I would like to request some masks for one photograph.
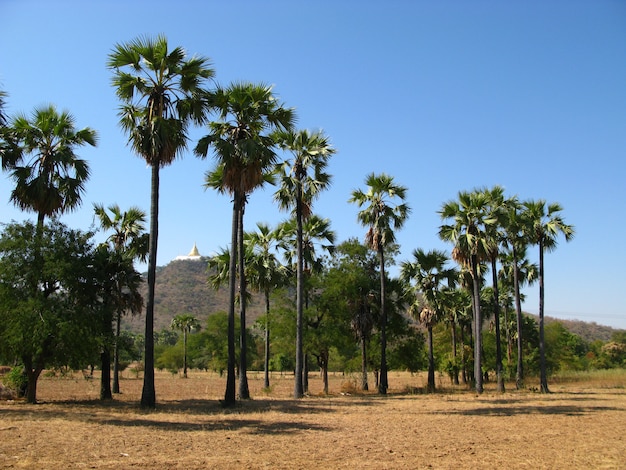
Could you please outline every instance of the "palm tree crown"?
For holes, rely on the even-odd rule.
[[[368,187],[367,193],[359,189],[353,191],[349,202],[355,203],[360,207],[367,206],[358,213],[357,217],[359,222],[368,229],[366,236],[366,242],[376,251],[390,244],[395,242],[395,230],[401,229],[410,212],[409,206],[405,203],[395,204],[391,202],[396,198],[404,202],[407,189],[402,186],[394,184],[393,177],[385,174],[377,175],[373,173],[366,177],[365,183]]]
[[[215,75],[208,59],[204,57],[193,57],[186,60],[186,51],[179,46],[169,51],[167,39],[163,36],[159,36],[155,39],[144,37],[135,39],[125,44],[117,44],[109,56],[107,66],[114,71],[113,83],[118,97],[122,103],[119,114],[121,127],[129,134],[129,141],[134,151],[143,158],[149,165],[162,167],[170,164],[186,147],[188,139],[187,129],[190,122],[201,123],[205,121],[208,107],[210,103],[210,92],[203,86],[204,82]]]
[[[11,125],[11,133],[17,143],[19,150],[14,163],[11,175],[16,184],[10,198],[20,209],[35,211],[38,215],[38,225],[43,224],[44,218],[75,209],[79,206],[89,175],[89,168],[87,162],[77,157],[74,152],[75,147],[86,145],[96,146],[98,133],[88,127],[80,130],[75,129],[75,118],[66,111],[59,112],[51,105],[35,109],[30,118],[24,115],[16,116]]]

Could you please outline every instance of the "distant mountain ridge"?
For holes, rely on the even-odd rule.
[[[156,269],[155,311],[154,330],[158,331],[164,328],[169,328],[171,320],[176,314],[189,313],[197,317],[203,326],[209,315],[216,312],[228,310],[228,296],[227,285],[216,291],[208,283],[208,257],[203,257],[198,260],[174,260],[165,266]],[[607,326],[576,320],[566,320],[553,318],[546,316],[546,322],[559,321],[571,332],[590,342],[596,340],[608,341],[613,333],[620,330]],[[247,307],[247,322],[250,326],[263,312],[262,302],[258,294],[253,293],[252,303]],[[144,334],[145,311],[134,317],[125,317],[123,323],[124,327],[136,333]],[[145,299],[147,295],[147,283],[144,282],[142,293]]]

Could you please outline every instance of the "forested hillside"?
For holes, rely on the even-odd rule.
[[[156,275],[155,310],[155,321],[154,328],[156,332],[164,328],[169,328],[171,319],[177,314],[189,313],[195,316],[203,326],[211,313],[228,310],[228,299],[227,284],[217,291],[207,284],[207,258],[197,261],[183,260],[173,261],[163,267],[158,267]],[[143,334],[144,329],[145,313],[138,316],[124,318],[124,327],[132,332]],[[252,323],[262,312],[262,305],[255,300],[257,296],[253,296],[252,304],[248,306],[247,312],[248,324]],[[147,294],[147,283],[143,283],[142,294],[145,300]]]
[[[613,332],[618,330],[608,326],[598,324],[595,322],[586,322],[578,320],[570,320],[558,319],[550,317],[546,317],[546,323],[557,321],[563,324],[570,332],[579,336],[584,340],[590,342],[597,340],[608,341],[611,339]]]
[[[220,311],[226,311],[228,307],[228,298],[227,285],[217,291],[207,284],[207,258],[197,261],[180,260],[171,262],[165,266],[157,268],[156,281],[155,310],[155,332],[169,327],[171,319],[176,315],[182,313],[191,313],[204,324],[209,314]],[[609,341],[615,329],[610,327],[591,322],[557,319],[546,316],[546,322],[559,321],[571,332],[590,342],[596,340]],[[145,314],[124,319],[125,328],[135,333],[143,334]],[[254,294],[252,303],[248,308],[248,324],[250,325],[262,312],[263,307]],[[148,284],[144,283],[143,294],[145,299]]]

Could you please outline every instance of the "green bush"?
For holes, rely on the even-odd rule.
[[[2,380],[4,386],[9,389],[17,393],[25,389],[27,382],[27,378],[25,374],[22,366],[18,366],[12,368],[10,372],[5,375]]]

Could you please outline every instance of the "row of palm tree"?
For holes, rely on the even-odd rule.
[[[148,295],[146,300],[145,369],[141,406],[152,408],[156,403],[154,384],[154,298],[158,227],[160,169],[174,162],[188,147],[190,125],[206,125],[209,133],[198,141],[193,153],[204,159],[212,152],[216,160],[214,168],[206,173],[204,186],[232,196],[233,206],[231,245],[228,262],[229,295],[227,384],[223,404],[235,404],[235,308],[239,281],[241,332],[241,351],[245,351],[246,277],[246,234],[244,230],[244,212],[250,193],[275,178],[280,183],[275,198],[281,208],[292,212],[296,274],[296,366],[293,397],[303,397],[306,379],[302,329],[306,298],[305,275],[307,254],[305,224],[314,220],[312,203],[330,185],[331,177],[326,170],[329,159],[335,152],[323,132],[295,131],[295,112],[278,101],[269,86],[242,82],[208,88],[215,73],[206,57],[188,57],[182,48],[169,49],[165,36],[145,37],[115,46],[106,63],[113,73],[112,81],[121,102],[119,113],[120,123],[134,152],[146,161],[152,170],[150,221],[148,244]],[[562,207],[542,201],[518,202],[515,198],[505,199],[502,188],[498,188],[459,193],[458,200],[444,204],[439,214],[446,223],[440,227],[439,237],[454,244],[452,255],[466,273],[472,287],[474,355],[476,391],[482,392],[481,345],[482,322],[480,292],[485,261],[490,260],[493,277],[494,305],[499,305],[496,266],[502,247],[513,257],[518,323],[520,329],[519,260],[527,243],[538,244],[540,252],[540,333],[543,334],[543,252],[554,248],[559,232],[569,240],[574,232],[558,215]],[[20,208],[37,212],[39,226],[46,218],[78,207],[89,173],[87,163],[74,155],[74,147],[96,144],[96,132],[88,128],[75,130],[73,117],[50,106],[36,110],[31,120],[20,115],[8,126],[2,126],[2,167],[9,170],[16,183],[11,199]],[[396,184],[391,176],[370,174],[366,179],[367,190],[354,190],[349,201],[360,208],[356,219],[367,228],[366,243],[378,254],[380,275],[381,353],[379,392],[385,394],[388,387],[386,356],[386,249],[395,242],[395,231],[402,227],[411,210],[405,201],[407,188]],[[423,306],[419,313],[428,329],[445,309],[435,301],[444,278],[452,286],[451,276],[438,271],[436,280],[419,286]],[[406,267],[406,279],[429,279],[429,270],[441,271],[437,253],[420,253],[419,266]],[[112,248],[131,252],[130,239],[118,234],[119,229],[100,206],[95,209],[103,228],[116,231],[110,240]],[[245,352],[240,358],[239,397],[248,398]],[[273,281],[251,278],[257,289],[269,290]],[[278,149],[292,153],[293,159],[278,163]],[[498,347],[497,383],[502,383],[501,351]],[[269,260],[269,247],[257,247]],[[542,391],[548,389],[542,369]],[[110,208],[115,221],[121,211]],[[523,372],[518,364],[518,385]],[[429,269],[427,261],[435,262]]]
[[[518,387],[522,386],[523,376],[521,343],[522,339],[522,320],[520,286],[522,282],[520,277],[521,265],[527,246],[536,244],[539,249],[539,316],[541,391],[548,392],[543,335],[544,317],[544,253],[556,247],[558,235],[563,235],[567,242],[575,235],[573,226],[566,224],[561,215],[562,207],[556,203],[548,204],[543,200],[532,200],[520,202],[516,197],[505,198],[503,188],[497,186],[493,188],[459,192],[458,199],[445,203],[440,211],[441,218],[445,223],[440,227],[439,234],[442,239],[453,243],[452,258],[460,264],[462,272],[469,273],[472,289],[473,332],[474,342],[474,379],[476,392],[483,393],[483,378],[481,354],[482,348],[482,334],[481,289],[488,262],[491,269],[495,328],[496,338],[500,339],[499,311],[500,305],[497,263],[508,259],[500,254],[508,255],[512,268],[517,318],[518,362],[516,382]],[[504,381],[502,369],[502,353],[498,339],[496,351],[496,372],[499,390],[504,392]]]

